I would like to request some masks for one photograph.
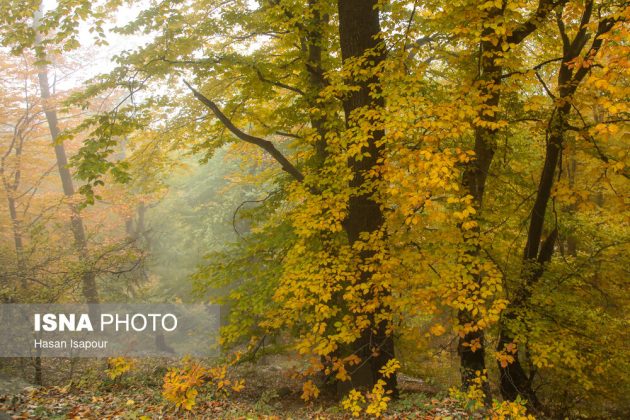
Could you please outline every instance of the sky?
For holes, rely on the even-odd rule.
[[[138,2],[131,7],[126,5],[121,6],[116,14],[114,22],[106,23],[106,35],[109,45],[95,45],[93,35],[89,31],[91,25],[87,22],[81,22],[79,29],[79,40],[81,44],[81,48],[69,55],[78,60],[81,64],[78,70],[62,76],[58,75],[58,89],[63,90],[77,87],[96,75],[109,72],[115,67],[112,57],[126,50],[134,49],[148,42],[149,36],[126,36],[112,32],[111,28],[131,22],[143,8],[143,2],[148,6],[148,0]],[[46,11],[56,7],[57,1],[53,0],[44,0],[44,11]]]

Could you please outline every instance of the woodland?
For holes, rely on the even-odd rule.
[[[630,183],[630,4],[619,0],[1,0],[0,13],[0,303],[202,302],[221,305],[220,358],[146,359],[0,359],[0,413],[19,418],[385,418],[601,419],[630,418]]]

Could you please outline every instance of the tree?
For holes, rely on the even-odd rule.
[[[55,152],[58,170],[64,193],[68,197],[72,197],[75,193],[71,174],[68,168],[68,161],[63,143],[58,142],[60,131],[58,125],[58,119],[56,110],[52,104],[46,64],[46,54],[45,51],[38,56],[40,63],[38,66],[38,77],[40,88],[40,93],[44,106],[44,110]],[[87,259],[87,247],[85,230],[83,221],[76,205],[70,205],[71,213],[71,227],[78,253],[82,259]],[[99,303],[98,291],[94,272],[90,271],[86,271],[83,276],[83,294],[87,303],[95,304]],[[41,18],[41,10],[35,13],[33,26],[35,33],[35,48],[38,49],[41,45],[41,35],[38,31],[39,21]]]
[[[531,297],[532,292],[553,255],[558,237],[558,224],[549,230],[546,238],[542,240],[547,207],[552,198],[552,190],[556,177],[556,172],[565,144],[565,139],[571,112],[576,105],[573,100],[576,91],[589,73],[606,36],[613,28],[619,19],[613,14],[607,17],[601,17],[592,36],[588,34],[594,7],[594,1],[587,1],[573,39],[567,34],[562,8],[557,13],[557,24],[562,43],[562,58],[558,69],[557,96],[545,86],[546,91],[555,102],[555,107],[551,114],[546,132],[546,146],[544,162],[529,219],[529,226],[523,256],[522,284],[514,292],[514,296],[500,325],[498,352],[504,352],[509,348],[514,360],[506,365],[499,363],[502,396],[508,400],[514,400],[518,396],[525,398],[536,408],[540,408],[540,403],[531,385],[536,371],[531,371],[528,375],[523,368],[519,359],[519,352],[514,343],[515,337],[508,324],[515,321],[518,311],[526,307]],[[588,38],[592,38],[591,44],[587,48]]]
[[[379,16],[376,1],[368,4],[353,2],[340,1],[338,5],[339,11],[339,30],[340,44],[343,62],[356,65],[355,59],[367,60],[358,69],[372,75],[359,83],[357,90],[344,97],[343,104],[347,130],[355,130],[361,121],[356,119],[357,113],[364,113],[384,105],[378,89],[378,79],[374,72],[384,58],[378,43],[380,32]],[[360,242],[362,235],[368,236],[379,232],[383,225],[383,217],[379,205],[372,196],[373,192],[363,190],[368,182],[369,172],[374,170],[382,156],[379,144],[384,134],[382,130],[371,130],[357,133],[367,138],[367,146],[358,148],[356,156],[350,156],[349,164],[352,175],[349,187],[356,191],[351,193],[348,204],[347,215],[341,222],[347,235],[351,247]],[[346,358],[353,354],[363,361],[360,369],[356,369],[350,377],[353,386],[371,388],[380,376],[380,371],[394,355],[394,346],[388,319],[379,319],[379,310],[375,310],[376,314],[369,314],[369,323],[360,333],[361,337],[352,343],[348,355],[337,351],[336,345],[331,349],[335,354],[335,358]],[[224,125],[241,140],[257,145],[268,153],[296,180],[300,182],[304,181],[304,175],[279,152],[269,141],[246,134],[237,128],[221,111],[215,103],[188,85],[198,99],[211,110]],[[366,248],[359,253],[360,260],[368,260],[374,257],[374,252]],[[371,289],[367,279],[372,275],[367,271],[360,271],[358,283],[364,283]],[[396,390],[395,376],[391,375],[388,379],[388,389]],[[321,130],[322,121],[316,120],[312,122],[315,129]],[[385,288],[379,292],[386,295],[389,291]],[[311,78],[317,88],[318,79]],[[321,156],[322,146],[317,146]],[[351,75],[359,70],[351,69]],[[378,299],[377,295],[373,295],[371,299]],[[323,352],[321,356],[328,356],[327,352]]]
[[[88,116],[77,130],[89,133],[73,162],[88,202],[97,203],[111,180],[136,183],[130,188],[141,202],[166,186],[170,170],[193,157],[214,167],[217,152],[239,157],[238,182],[257,191],[250,209],[238,208],[247,226],[233,245],[214,248],[203,230],[190,229],[185,239],[169,230],[172,240],[210,251],[205,264],[194,276],[202,295],[216,285],[220,301],[230,306],[224,341],[229,345],[248,343],[252,359],[266,340],[287,343],[310,363],[304,371],[303,399],[316,398],[322,384],[335,384],[351,412],[379,415],[395,387],[395,341],[412,356],[457,345],[463,396],[489,404],[491,386],[497,383],[504,399],[526,398],[532,409],[558,412],[588,394],[576,384],[613,391],[603,384],[603,375],[618,378],[603,358],[627,366],[622,337],[612,338],[626,319],[611,308],[626,308],[621,285],[609,278],[623,278],[624,208],[627,174],[622,134],[628,121],[624,85],[627,81],[627,6],[613,1],[445,1],[270,0],[261,2],[197,0],[186,3],[168,2],[152,5],[117,32],[155,34],[144,46],[116,57],[117,67],[72,97],[74,104],[87,108],[101,94],[116,92],[120,99],[112,108]],[[165,202],[146,212],[144,205],[127,212],[130,237],[146,231],[143,214],[158,218],[164,204],[180,216],[212,225],[216,222],[180,209],[191,201],[166,195]],[[197,194],[217,182],[195,178],[181,190]],[[71,30],[48,34],[48,46],[72,37]],[[56,11],[47,15],[48,28],[69,21]],[[84,14],[98,19],[105,11],[86,8]],[[118,159],[121,141],[129,153]],[[500,375],[492,378],[495,362]]]

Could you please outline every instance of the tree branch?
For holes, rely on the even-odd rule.
[[[265,78],[261,71],[256,67],[254,65],[254,69],[258,77],[262,82],[271,84],[278,87],[291,91],[303,96],[306,96],[305,92],[300,89],[299,88],[288,85],[279,81],[276,81]]]
[[[555,58],[549,59],[538,64],[530,69],[524,70],[520,70],[514,71],[504,74],[500,76],[500,79],[505,79],[517,74],[521,75],[525,74],[531,70],[538,70],[545,66],[546,65],[554,62],[563,60],[563,57],[557,57]]]
[[[589,50],[585,55],[585,58],[593,57],[597,54],[603,43],[603,39],[599,37],[604,34],[609,32],[614,26],[617,23],[618,19],[612,18],[606,18],[599,22],[597,31],[594,39]],[[586,75],[590,69],[590,68],[586,66],[581,66],[577,71],[574,76],[572,81],[574,84],[580,82]],[[576,51],[576,57],[580,52],[581,51]],[[587,36],[584,42],[586,42]]]
[[[303,182],[304,176],[270,141],[250,135],[242,131],[234,125],[226,115],[220,110],[216,104],[191,86],[185,79],[184,82],[198,100],[211,110],[223,125],[237,137],[244,141],[258,146],[264,150],[274,158],[281,165],[282,169],[288,173],[299,182]]]
[[[288,137],[297,139],[301,139],[304,138],[299,135],[288,132],[281,131],[277,131],[274,133],[281,136]]]
[[[562,9],[556,13],[556,21],[558,28],[563,44],[563,58],[567,57],[570,48],[571,42],[568,37],[562,16]]]
[[[572,56],[577,56],[582,50],[588,39],[587,26],[586,26],[590,21],[592,13],[594,0],[590,0],[585,4],[585,8],[582,15],[578,32],[572,42],[570,46],[570,51]]]
[[[556,97],[551,91],[547,85],[538,72],[539,71],[535,71],[535,74],[537,78],[542,85],[545,91],[548,95],[551,98],[555,100],[557,98]]]
[[[512,32],[512,35],[507,38],[509,43],[518,44],[536,29],[539,25],[548,15],[555,8],[560,5],[564,5],[569,0],[559,0],[555,1],[551,0],[540,0],[536,10],[531,17]]]
[[[579,127],[569,126],[569,130],[570,129],[577,132],[587,141],[593,144],[598,158],[605,163],[609,164],[610,160],[614,160],[603,152],[599,146],[595,138],[588,133],[589,128],[594,125],[587,125],[585,119],[578,107],[574,104],[571,105],[575,109],[576,113],[581,120],[584,127]],[[624,119],[619,120],[603,121],[600,123],[607,124],[629,121]],[[630,180],[630,174],[625,170],[619,174]]]

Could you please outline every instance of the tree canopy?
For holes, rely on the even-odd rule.
[[[3,122],[0,173],[7,210],[2,217],[3,258],[14,272],[3,277],[6,297],[27,287],[42,248],[55,239],[48,235],[73,235],[77,255],[67,261],[91,261],[103,270],[72,266],[88,300],[95,299],[85,287],[110,288],[109,300],[129,295],[129,289],[108,287],[107,276],[128,271],[148,257],[136,280],[148,299],[214,301],[226,308],[221,344],[230,354],[254,358],[264,340],[301,357],[302,398],[308,402],[323,393],[335,394],[352,415],[382,415],[397,392],[396,371],[429,376],[429,366],[458,371],[453,394],[504,415],[510,410],[544,416],[621,416],[628,411],[630,356],[628,281],[628,144],[630,121],[629,5],[616,0],[414,0],[184,0],[156,2],[68,0],[45,9],[36,1],[0,9],[2,42],[15,56],[3,55],[3,68],[21,75],[11,83],[2,81]],[[72,117],[58,136],[50,130],[57,149],[66,143],[71,150],[69,167],[80,195],[65,192],[72,229],[53,231],[42,194],[34,194],[34,205],[20,203],[35,186],[50,181],[49,172],[27,172],[26,166],[53,162],[34,150],[45,147],[32,137],[52,111]],[[98,44],[106,43],[111,32],[147,41],[112,58],[113,69],[68,92],[47,97],[46,69],[80,46],[80,26],[87,23]],[[191,410],[196,397],[177,385],[183,376],[194,389],[204,376],[192,367],[166,375],[166,399]],[[91,214],[120,205],[120,216],[106,235]],[[107,29],[117,13],[140,10],[127,24]],[[78,221],[86,220],[87,238],[77,237]],[[104,269],[100,252],[117,268]],[[41,88],[27,81],[38,75]],[[18,216],[16,206],[29,209]]]

